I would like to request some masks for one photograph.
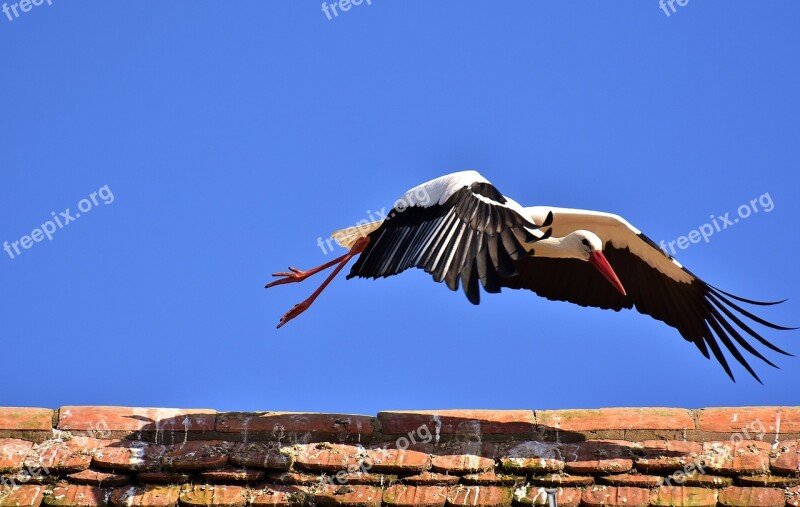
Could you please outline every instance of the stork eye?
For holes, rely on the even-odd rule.
[[[588,240],[589,239],[583,238],[581,241],[582,244],[586,246],[590,246]]]

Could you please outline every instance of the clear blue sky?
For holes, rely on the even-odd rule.
[[[476,169],[518,202],[605,210],[621,214],[657,241],[674,239],[767,192],[774,206],[677,253],[682,263],[714,285],[750,298],[791,298],[785,305],[760,312],[780,324],[800,325],[798,262],[800,69],[798,63],[800,5],[792,1],[690,2],[667,17],[654,0],[632,2],[432,1],[372,0],[328,20],[318,1],[124,2],[52,0],[13,17],[0,13],[2,100],[0,108],[0,242],[18,241],[67,208],[89,210],[14,257],[0,250],[3,405],[104,404],[373,413],[381,409],[446,408],[535,408],[800,404],[800,359],[770,355],[783,369],[758,364],[764,387],[735,366],[736,384],[672,329],[636,312],[607,312],[546,301],[531,293],[509,291],[485,298],[478,308],[418,270],[382,282],[337,279],[309,312],[277,331],[278,317],[312,291],[318,281],[264,290],[271,273],[290,264],[305,269],[330,259],[317,247],[317,238],[368,217],[420,182],[457,170]],[[777,344],[800,355],[800,332],[769,333]]]

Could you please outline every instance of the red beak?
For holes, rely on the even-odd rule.
[[[626,291],[612,268],[605,257],[602,252],[598,251],[590,253],[589,262],[614,286],[622,295],[626,295]]]

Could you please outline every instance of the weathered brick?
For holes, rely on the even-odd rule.
[[[620,474],[609,475],[598,477],[597,479],[598,483],[616,486],[640,487],[647,488],[654,488],[660,486],[663,482],[663,478],[658,476],[645,475],[639,474],[622,473]]]
[[[648,505],[650,501],[650,490],[643,488],[608,486],[592,486],[583,491],[582,501],[584,505],[591,507],[612,506],[639,507],[644,507]]]
[[[447,488],[439,486],[423,486],[395,485],[386,489],[383,494],[383,503],[388,506],[405,507],[440,507],[444,506],[447,498]]]
[[[42,408],[4,407],[0,407],[0,431],[42,431],[49,432],[52,430],[53,410]]]
[[[702,444],[697,442],[669,440],[652,440],[642,442],[640,451],[635,460],[636,468],[642,471],[653,472],[663,472],[682,469],[689,463],[695,461],[702,452]]]
[[[447,500],[447,505],[458,506],[489,507],[495,507],[510,506],[513,498],[513,489],[509,488],[494,486],[455,486],[448,489]]]
[[[459,481],[459,477],[454,475],[449,475],[426,471],[416,475],[404,477],[401,481],[405,484],[422,486],[433,485],[440,485],[444,486],[457,484]]]
[[[735,475],[742,474],[754,474],[765,473],[769,471],[769,458],[770,444],[758,441],[749,441],[729,442],[707,442],[703,444],[702,464],[710,471],[715,473]]]
[[[265,474],[264,470],[246,469],[222,469],[218,470],[208,470],[204,471],[199,474],[199,479],[204,482],[211,483],[244,482],[252,482],[260,480],[264,478]]]
[[[181,492],[179,500],[182,505],[201,507],[207,506],[222,507],[243,507],[247,501],[247,491],[244,487],[228,485],[195,485],[184,488]]]
[[[231,435],[225,435],[225,439],[233,439],[234,433],[242,441],[279,441],[292,444],[324,441],[370,443],[374,432],[372,417],[361,415],[339,414],[265,412],[255,413],[230,412],[218,415],[217,420],[216,431]]]
[[[270,482],[281,484],[296,485],[309,485],[320,484],[322,481],[321,476],[313,474],[300,473],[294,472],[284,472],[280,473],[268,473],[266,479]]]
[[[219,441],[189,441],[184,443],[173,445],[166,448],[161,460],[164,469],[170,471],[186,471],[212,469],[225,466],[228,459],[228,453],[232,447],[230,443]]]
[[[180,493],[180,486],[149,485],[142,486],[121,488],[115,490],[110,499],[110,503],[115,507],[172,507],[178,504]]]
[[[502,467],[507,471],[513,473],[535,473],[558,472],[564,469],[564,462],[560,460],[547,459],[541,458],[502,458],[501,463]]]
[[[717,495],[715,490],[695,487],[689,487],[664,486],[654,489],[651,493],[651,505],[655,507],[715,507],[717,502]]]
[[[412,450],[394,449],[375,448],[367,450],[364,459],[364,464],[367,469],[373,472],[385,472],[410,473],[423,471],[430,467],[431,459],[428,454]]]
[[[215,426],[216,412],[209,409],[177,409],[97,406],[66,406],[59,409],[58,429],[62,430],[86,432],[90,436],[101,438],[123,438],[145,433],[153,435],[153,439],[158,443],[168,443],[183,442],[191,435],[214,431]]]
[[[718,476],[707,474],[701,474],[697,472],[684,473],[684,471],[677,471],[665,479],[665,483],[669,481],[668,485],[692,487],[719,488],[730,486],[733,481],[731,477]]]
[[[71,485],[64,484],[56,486],[53,490],[51,494],[44,496],[44,503],[54,507],[101,507],[107,505],[111,491],[110,489],[87,485]]]
[[[572,431],[627,430],[674,430],[695,429],[694,421],[689,410],[672,408],[606,408],[602,409],[566,410],[549,410],[536,412],[536,424],[562,431]]]
[[[633,463],[631,457],[636,446],[630,442],[610,440],[588,440],[588,441],[572,444],[567,444],[564,451],[566,458],[565,469],[569,472],[578,474],[599,473],[621,473],[631,470]]]
[[[800,507],[800,487],[793,487],[795,488],[788,489],[786,493],[786,505],[789,507]]]
[[[739,487],[733,486],[720,490],[718,501],[720,505],[727,507],[783,507],[785,503],[785,494],[782,489],[772,488]]]
[[[514,473],[541,473],[562,471],[564,464],[559,444],[554,443],[531,441],[523,441],[500,447],[497,451],[502,466],[508,471]]]
[[[379,412],[378,417],[381,424],[381,431],[385,434],[410,434],[420,436],[432,435],[436,437],[455,435],[490,434],[519,435],[532,433],[535,428],[534,413],[529,410],[441,410],[437,411],[389,411]]]
[[[515,490],[514,498],[516,503],[522,505],[533,505],[540,506],[549,505],[547,488],[541,487],[525,487],[527,488]],[[559,507],[575,507],[580,504],[582,493],[580,489],[572,488],[556,488],[555,495],[556,502]]]
[[[252,443],[240,443],[236,445],[229,456],[229,462],[235,466],[250,467],[257,467],[269,469],[277,469],[284,470],[288,469],[292,462],[290,456],[280,451],[280,447],[276,443],[258,442]]]
[[[438,472],[458,474],[476,473],[493,469],[494,465],[494,460],[474,455],[438,455],[431,458],[432,471]]]
[[[0,473],[14,473],[20,471],[23,467],[25,458],[32,447],[33,443],[28,441],[8,438],[0,439]]]
[[[773,435],[778,432],[782,434],[795,433],[800,433],[800,407],[736,407],[732,408],[709,408],[697,410],[698,429],[703,432],[738,434],[743,440],[758,440],[758,434],[763,431],[765,435]]]
[[[301,449],[296,458],[295,463],[298,466],[309,470],[330,472],[334,472],[342,470],[349,470],[353,471],[359,468],[361,464],[360,458],[363,456],[363,450],[353,445],[341,444],[318,443],[301,446]]]
[[[750,476],[745,475],[737,477],[737,484],[741,486],[764,487],[775,487],[786,488],[800,485],[800,477],[790,477],[774,475],[756,475]]]
[[[549,474],[532,476],[529,481],[533,485],[537,486],[552,487],[573,488],[591,485],[595,482],[592,476],[576,475],[553,473]]]
[[[93,456],[93,464],[97,467],[105,469],[118,470],[145,471],[155,471],[161,468],[161,458],[166,450],[166,446],[144,442],[118,441],[96,449]]]
[[[0,486],[0,507],[37,507],[41,504],[45,487],[38,485],[19,485],[17,486]]]
[[[54,473],[68,473],[77,472],[89,468],[94,451],[100,446],[109,445],[109,441],[101,441],[93,438],[77,436],[64,441],[58,440],[51,440],[35,445],[31,450],[25,460],[26,469],[32,470],[42,468]]]
[[[314,492],[316,502],[320,505],[331,505],[347,507],[379,507],[381,504],[383,493],[382,489],[370,486],[352,485],[344,485],[338,486],[326,485]]]
[[[126,474],[100,471],[87,469],[82,471],[70,474],[66,478],[71,482],[77,484],[100,486],[120,486],[130,483],[130,477]]]
[[[285,507],[305,505],[309,504],[308,500],[310,497],[306,489],[302,486],[280,485],[271,484],[258,487],[252,491],[250,497],[250,505],[253,507]]]
[[[800,441],[795,440],[780,442],[773,457],[770,462],[772,471],[776,473],[789,475],[800,473]]]
[[[526,478],[520,475],[498,474],[492,470],[482,473],[466,475],[462,477],[462,483],[470,485],[482,485],[505,486],[516,486],[524,483]]]
[[[45,473],[43,470],[36,470],[32,473],[24,469],[21,472],[0,475],[0,483],[13,485],[15,484],[22,485],[26,484],[33,485],[45,485],[57,482],[57,476]]]

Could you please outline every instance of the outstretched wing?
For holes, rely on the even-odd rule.
[[[522,259],[531,245],[542,236],[536,225],[524,216],[524,210],[515,202],[505,197],[476,171],[465,171],[437,178],[408,191],[397,203],[380,227],[369,234],[370,242],[353,266],[347,278],[357,277],[374,278],[392,276],[412,267],[420,268],[431,274],[436,282],[445,281],[450,290],[457,290],[460,280],[467,298],[474,304],[479,304],[479,281],[488,293],[500,292],[500,278],[515,276],[514,261]]]
[[[742,334],[747,335],[773,351],[790,355],[765,339],[745,322],[745,318],[773,329],[792,329],[773,324],[742,308],[733,300],[758,305],[776,304],[749,300],[735,296],[709,285],[690,272],[629,223],[617,215],[587,211],[542,206],[526,209],[534,219],[553,214],[552,235],[561,237],[577,230],[591,230],[603,240],[605,255],[626,290],[627,295],[620,294],[589,263],[579,260],[536,257],[535,252],[516,261],[517,275],[502,278],[501,286],[512,288],[527,288],[546,298],[617,311],[623,308],[633,308],[677,329],[685,339],[695,344],[705,357],[709,358],[709,349],[731,378],[735,380],[719,342],[760,382],[759,378],[735,344],[774,367]]]

